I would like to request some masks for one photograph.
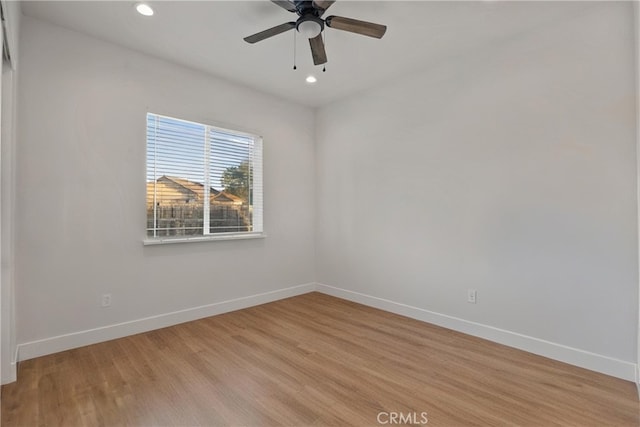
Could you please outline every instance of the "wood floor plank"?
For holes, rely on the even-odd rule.
[[[18,381],[2,387],[2,426],[55,426],[242,425],[251,426],[302,425],[311,426],[378,425],[380,412],[414,414],[411,420],[419,424],[425,411],[430,426],[518,425],[523,426],[640,426],[640,408],[634,384],[449,330],[318,293],[312,293],[268,304],[22,362],[19,364]]]

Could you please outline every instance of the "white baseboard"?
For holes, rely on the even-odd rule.
[[[2,385],[11,383],[17,381],[17,358],[18,350],[16,346],[13,353],[12,358],[8,366],[3,366],[2,373],[2,377],[0,378],[0,382]]]
[[[501,329],[372,296],[318,283],[310,283],[302,285],[235,299],[107,326],[72,333],[30,342],[18,344],[16,361],[20,361],[79,347],[106,341],[216,315],[271,302],[315,291],[401,315],[454,330],[567,363],[637,383],[640,394],[640,373],[636,364]],[[14,377],[16,372],[16,362],[13,362],[13,373]],[[5,378],[7,382],[13,382],[15,378]]]
[[[15,362],[11,362],[9,368],[7,369],[3,369],[2,374],[1,383],[2,385],[11,383],[16,381],[17,379],[17,363]]]
[[[123,337],[166,327],[186,322],[242,309],[267,303],[315,291],[315,283],[306,284],[254,295],[201,306],[150,317],[125,322],[29,342],[18,344],[16,360],[21,361],[41,356]]]
[[[632,363],[547,341],[513,332],[477,323],[454,317],[372,296],[318,283],[315,287],[317,291],[333,296],[440,326],[502,344],[556,360],[626,380],[640,383],[636,376],[637,365]]]

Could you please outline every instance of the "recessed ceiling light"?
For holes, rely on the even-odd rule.
[[[310,75],[306,77],[306,82],[310,84],[317,82],[317,78],[315,76],[311,75]]]
[[[153,9],[147,4],[145,3],[137,3],[136,6],[136,10],[141,14],[145,16],[152,16],[154,13]]]

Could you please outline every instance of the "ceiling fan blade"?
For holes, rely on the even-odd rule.
[[[367,22],[354,19],[336,16],[331,16],[325,19],[325,24],[331,28],[337,29],[380,39],[385,34],[387,27],[384,25]]]
[[[295,28],[295,22],[289,22],[271,28],[252,35],[244,38],[245,41],[252,44],[263,40]]]
[[[296,12],[296,8],[295,4],[291,1],[285,0],[271,0],[272,2],[273,3],[289,11],[290,12]]]
[[[318,65],[323,64],[327,62],[327,58],[326,54],[323,40],[321,32],[316,38],[309,39],[314,65]]]
[[[334,0],[313,0],[313,5],[315,9],[320,10],[320,16],[336,1]]]

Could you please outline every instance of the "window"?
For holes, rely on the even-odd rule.
[[[263,231],[262,214],[262,139],[255,135],[154,114],[147,113],[147,172],[146,187],[147,235],[146,244],[224,238],[260,237]]]

